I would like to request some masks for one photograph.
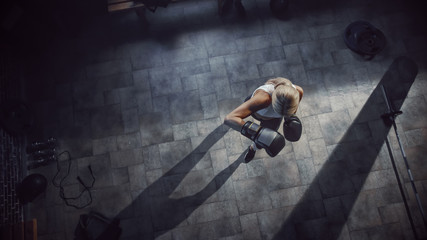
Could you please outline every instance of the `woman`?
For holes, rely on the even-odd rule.
[[[291,118],[299,120],[299,119],[292,115],[296,114],[299,104],[303,96],[303,89],[299,86],[295,85],[289,80],[285,78],[275,78],[269,80],[263,85],[257,88],[252,95],[247,98],[245,102],[235,109],[224,118],[224,123],[235,130],[240,131],[245,122],[243,119],[251,115],[260,122],[261,127],[266,127],[277,131],[280,125],[282,118],[288,119]],[[259,149],[254,142],[253,144],[249,146],[245,158],[247,162],[253,159],[255,152]]]

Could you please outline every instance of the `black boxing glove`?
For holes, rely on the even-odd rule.
[[[283,131],[285,139],[292,142],[295,142],[299,140],[302,134],[302,124],[299,118],[293,115],[292,116],[285,118],[285,120],[283,124]]]
[[[268,128],[264,128],[255,123],[248,121],[242,126],[241,133],[243,135],[254,141],[257,146],[264,148],[269,156],[274,157],[284,148],[285,144],[285,138],[278,132]]]
[[[242,127],[240,131],[242,135],[243,135],[252,140],[253,141],[254,141],[259,132],[262,128],[262,127],[257,124],[250,121],[247,121]]]

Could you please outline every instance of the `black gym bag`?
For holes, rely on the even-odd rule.
[[[121,228],[119,226],[120,221],[117,219],[111,220],[107,218],[99,213],[93,212],[88,213],[90,214],[84,214],[80,215],[79,222],[75,230],[74,236],[74,240],[118,240],[120,236],[121,232]]]

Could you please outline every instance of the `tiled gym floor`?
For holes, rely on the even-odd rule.
[[[427,57],[427,27],[421,7],[414,1],[291,1],[287,17],[282,20],[272,17],[267,0],[243,0],[247,13],[247,19],[239,19],[233,9],[221,18],[217,13],[217,3],[212,0],[189,0],[170,4],[166,9],[160,8],[154,13],[147,12],[148,27],[132,12],[95,15],[81,26],[76,34],[66,34],[49,41],[50,46],[26,58],[27,99],[36,115],[36,128],[29,141],[43,140],[53,136],[59,140],[58,152],[69,151],[72,157],[70,175],[64,182],[66,196],[76,196],[83,189],[76,177],[89,184],[91,179],[87,166],[91,165],[96,181],[91,191],[93,201],[91,205],[80,210],[66,206],[59,196],[59,189],[49,183],[47,191],[26,207],[28,218],[37,218],[39,239],[72,239],[80,215],[92,210],[121,220],[122,239],[352,239],[415,239],[410,225],[385,143],[387,133],[402,178],[418,235],[427,237],[393,129],[385,126],[379,116],[386,111],[380,85],[384,85],[404,114],[397,117],[397,127],[402,140],[422,203],[427,209]],[[222,125],[225,115],[241,103],[246,96],[268,79],[277,76],[286,77],[304,88],[305,93],[297,114],[303,122],[303,135],[299,142],[289,142],[278,156],[271,158],[263,151],[258,152],[253,162],[245,163],[241,159],[250,142],[238,133]],[[366,60],[350,51],[344,43],[342,34],[346,26],[355,20],[366,20],[383,31],[387,39],[387,47],[371,60]],[[30,171],[41,173],[51,180],[57,172],[56,164],[52,164]],[[68,163],[64,154],[60,156],[60,177],[65,176]],[[85,192],[81,199],[72,203],[82,206],[90,199]]]

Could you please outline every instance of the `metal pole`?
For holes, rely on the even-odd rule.
[[[390,146],[389,139],[387,135],[386,138],[386,143],[389,154],[393,168],[397,181],[399,189],[403,199],[404,203],[405,209],[407,213],[411,227],[415,237],[415,239],[419,239],[416,230],[414,222],[405,196],[404,191],[399,175],[395,162],[393,155],[392,150]]]
[[[409,177],[411,183],[412,189],[415,195],[416,200],[422,217],[425,228],[427,229],[427,221],[426,219],[424,210],[422,206],[421,201],[416,188],[411,170],[410,169],[409,164],[407,160],[406,154],[401,143],[397,128],[395,121],[395,117],[403,112],[400,111],[396,112],[392,107],[387,96],[386,91],[383,85],[381,85],[385,101],[389,112],[386,114],[382,116],[384,117],[388,117],[392,124],[397,138],[398,142],[403,158]]]

